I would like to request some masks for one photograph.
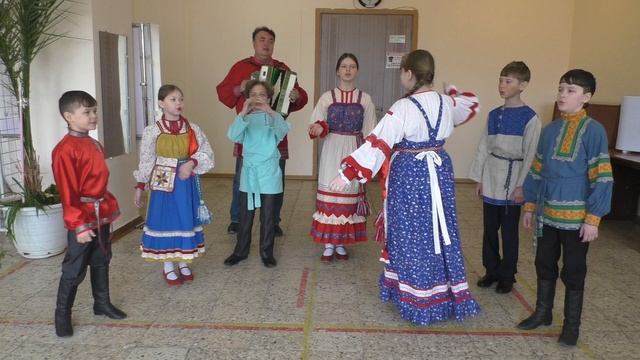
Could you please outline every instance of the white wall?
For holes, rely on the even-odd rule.
[[[31,119],[35,150],[39,156],[44,187],[53,182],[53,177],[51,171],[51,152],[54,146],[67,131],[66,123],[59,113],[58,106],[58,100],[63,92],[73,89],[82,89],[95,96],[95,89],[96,85],[94,76],[93,41],[91,4],[89,0],[82,0],[73,3],[68,15],[69,19],[60,23],[55,32],[65,34],[65,37],[44,48],[35,59],[32,66],[31,91]]]
[[[313,106],[315,72],[316,8],[353,8],[355,2],[343,0],[272,0],[267,3],[259,0],[231,1],[183,0],[178,7],[173,0],[134,0],[135,21],[156,23],[160,25],[161,36],[163,81],[179,84],[184,89],[187,104],[186,115],[203,128],[212,143],[216,156],[215,173],[233,173],[232,145],[225,137],[226,129],[236,114],[218,101],[215,89],[233,63],[244,57],[252,55],[251,32],[257,25],[271,26],[277,34],[274,57],[285,62],[298,73],[300,83],[308,92],[310,101],[307,106],[289,117],[293,125],[289,138],[291,158],[287,165],[287,175],[312,175],[313,142],[308,139],[306,129]],[[443,81],[454,83],[463,89],[475,92],[480,97],[482,109],[474,121],[458,129],[446,144],[453,158],[457,178],[466,178],[489,110],[503,103],[497,92],[497,81],[501,67],[513,60],[524,60],[532,70],[532,81],[523,98],[545,121],[549,121],[559,77],[568,68],[574,15],[574,0],[546,0],[534,1],[490,0],[480,2],[467,0],[383,0],[382,8],[416,9],[419,13],[418,47],[430,50],[436,59],[436,85],[438,89]]]
[[[623,96],[629,95],[640,96],[640,71],[637,66],[640,59],[640,1],[634,0],[616,0],[612,1],[590,0],[580,0],[580,6],[576,6],[575,17],[581,20],[575,21],[573,27],[570,66],[582,68],[593,72],[597,82],[597,87],[595,95],[592,101],[601,103],[620,104]]]
[[[125,35],[130,39],[133,9],[132,0],[81,0],[67,3],[72,5],[69,14],[69,20],[61,23],[58,32],[65,33],[66,38],[58,41],[43,50],[34,62],[32,82],[32,124],[36,150],[40,156],[41,168],[44,174],[43,183],[46,186],[52,182],[50,154],[54,146],[66,132],[66,124],[59,114],[57,102],[63,92],[74,89],[84,90],[97,97],[99,110],[101,103],[98,31],[105,31]],[[133,205],[133,186],[135,182],[131,174],[137,166],[137,154],[135,150],[130,154],[107,159],[110,170],[109,189],[119,201],[122,215],[115,224],[117,228],[136,218],[139,212]],[[132,83],[132,64],[129,60],[130,88]],[[99,128],[96,135],[102,143],[104,142]],[[129,39],[129,54],[132,47]]]

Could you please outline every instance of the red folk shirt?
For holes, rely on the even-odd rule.
[[[61,139],[52,152],[52,163],[53,173],[60,195],[63,211],[64,224],[67,229],[74,231],[78,234],[112,222],[120,215],[119,208],[116,198],[107,189],[109,174],[102,147],[100,143],[87,135],[79,136],[68,134]],[[94,204],[90,199],[101,199],[99,203],[99,213],[100,219],[97,219]]]
[[[260,70],[261,66],[266,65],[271,65],[277,68],[286,70],[290,70],[288,66],[282,62],[271,58],[271,62],[262,63],[256,58],[252,56],[239,61],[232,66],[227,75],[220,84],[217,85],[216,90],[220,101],[229,108],[235,108],[237,113],[241,112],[245,100],[240,91],[240,84],[245,80],[249,80],[252,73]],[[290,112],[294,112],[303,108],[306,104],[308,100],[308,96],[305,90],[296,83],[294,88],[298,90],[299,98],[290,107]],[[286,135],[283,140],[278,144],[278,148],[283,159],[288,159],[288,141]],[[233,156],[242,156],[242,145],[235,142]]]

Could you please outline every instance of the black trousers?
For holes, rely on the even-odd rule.
[[[558,277],[558,261],[562,253],[563,264],[560,276],[567,290],[584,290],[585,279],[587,270],[586,259],[589,246],[588,242],[582,243],[579,234],[579,230],[562,230],[545,225],[543,226],[543,236],[538,238],[535,262],[537,277],[542,280],[551,280],[555,281]]]
[[[78,286],[85,278],[88,266],[96,267],[109,266],[112,254],[111,249],[111,239],[110,224],[106,224],[100,227],[100,235],[102,243],[104,249],[101,249],[98,239],[97,233],[90,242],[82,244],[77,242],[75,231],[68,231],[68,248],[62,264],[62,275],[61,280],[68,281],[74,286]]]
[[[519,245],[519,223],[521,207],[516,205],[502,206],[490,204],[483,202],[483,214],[484,230],[482,251],[483,257],[483,265],[486,269],[486,273],[503,281],[515,282],[515,273],[517,273],[517,268]],[[499,230],[502,240],[502,258],[500,255],[500,240],[498,232]]]
[[[235,175],[234,176],[232,188],[232,201],[230,207],[230,216],[231,222],[238,223],[240,222],[240,193],[239,188],[243,159],[242,157],[236,157]],[[279,161],[279,165],[282,173],[282,178],[283,192],[275,195],[277,196],[275,208],[276,215],[275,224],[279,225],[281,221],[281,217],[280,216],[284,198],[285,178],[286,159],[281,158]]]
[[[273,250],[274,246],[276,213],[277,208],[278,196],[283,194],[260,194],[261,205],[260,210],[260,255],[262,259],[273,257]],[[240,202],[240,219],[239,230],[237,233],[237,242],[233,253],[238,256],[244,257],[248,256],[251,242],[251,235],[255,213],[255,210],[247,210],[247,192],[239,192]]]

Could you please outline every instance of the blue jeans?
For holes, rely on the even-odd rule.
[[[241,157],[236,157],[235,175],[234,175],[232,191],[232,199],[230,209],[230,218],[232,223],[239,223],[240,219],[240,193],[239,188],[242,165],[243,161]],[[282,178],[283,192],[276,195],[274,208],[275,212],[275,226],[279,225],[281,219],[280,215],[283,204],[284,191],[285,185],[285,177],[284,175],[285,171],[286,159],[280,158],[279,164],[282,174]]]

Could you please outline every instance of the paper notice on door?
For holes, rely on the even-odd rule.
[[[389,35],[389,43],[393,43],[404,44],[406,41],[406,36],[404,35]]]
[[[386,56],[385,67],[387,69],[398,69],[400,68],[401,60],[405,53],[391,52],[387,52]]]

